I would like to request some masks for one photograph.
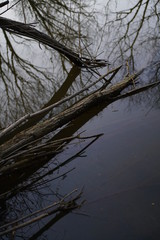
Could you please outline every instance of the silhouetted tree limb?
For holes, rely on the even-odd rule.
[[[109,64],[108,63],[108,62],[104,60],[98,59],[93,60],[85,57],[81,57],[70,49],[60,43],[46,34],[39,31],[32,27],[33,24],[27,24],[16,21],[11,20],[6,18],[0,17],[0,28],[11,33],[20,35],[34,39],[56,50],[60,53],[64,55],[66,57],[72,62],[78,66],[88,68],[103,67]]]

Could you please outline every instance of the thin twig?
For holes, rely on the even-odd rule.
[[[61,200],[50,205],[44,208],[34,212],[28,215],[14,221],[10,223],[4,225],[0,227],[0,229],[9,228],[7,230],[0,232],[0,236],[1,236],[5,235],[13,231],[15,231],[26,226],[38,221],[46,217],[59,211],[67,210],[69,210],[76,206],[71,204],[80,197],[82,193],[81,192],[75,197],[69,201],[65,203],[65,199],[69,197],[79,190],[75,189],[73,191],[65,195]],[[56,209],[45,212],[46,211],[56,206],[57,206],[58,206]],[[25,220],[27,220],[25,222],[21,223],[19,223]],[[32,217],[36,215],[37,215],[39,216],[34,217]],[[13,227],[12,226],[12,225],[17,225]],[[32,218],[28,220],[27,221],[28,218]],[[41,214],[39,215],[37,214]],[[78,208],[78,205],[77,206]]]
[[[27,121],[30,116],[30,114],[28,114],[24,116],[12,124],[8,127],[3,130],[0,134],[0,140],[2,138],[10,132],[11,132],[23,123]]]
[[[8,11],[20,2],[22,0],[18,0],[18,1],[9,7],[4,11],[0,14],[1,15],[7,12]]]
[[[137,94],[146,90],[154,87],[160,84],[160,81],[156,81],[156,82],[146,85],[145,86],[134,89],[131,90],[123,94],[117,96],[113,99],[127,98],[125,97],[131,96]]]

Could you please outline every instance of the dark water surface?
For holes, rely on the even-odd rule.
[[[115,113],[107,109],[102,114],[102,116],[98,117],[91,122],[89,128],[96,133],[96,127],[100,132],[102,128],[104,135],[96,143],[87,150],[87,156],[72,165],[77,167],[66,183],[67,187],[80,185],[84,185],[84,195],[87,201],[81,211],[89,216],[74,215],[66,217],[63,221],[63,225],[60,222],[54,229],[55,233],[60,230],[63,226],[64,230],[64,239],[118,239],[159,239],[160,235],[159,227],[160,213],[160,204],[159,200],[160,196],[159,190],[160,178],[159,171],[160,165],[159,160],[160,156],[159,147],[160,139],[158,130],[160,117],[159,111],[154,111],[146,117],[145,114],[146,109],[139,108],[127,113],[126,113],[122,103],[112,105],[117,108],[121,104],[122,109]],[[112,113],[112,120],[108,124],[108,118]]]
[[[15,176],[12,181],[6,180],[1,175],[0,194],[0,224],[16,219],[44,207],[75,189],[82,190],[81,200],[85,202],[82,207],[68,214],[55,219],[52,215],[45,219],[17,231],[12,235],[7,235],[1,239],[13,239],[82,240],[160,240],[160,103],[159,86],[137,95],[110,103],[96,106],[70,123],[69,128],[61,129],[49,136],[57,139],[80,134],[85,139],[76,139],[65,146],[62,152],[46,163],[30,171],[22,172]],[[25,18],[29,22],[39,21],[38,28],[80,54],[109,60],[111,69],[122,64],[122,69],[113,82],[123,79],[125,74],[136,72],[145,67],[145,71],[140,75],[139,85],[159,80],[160,58],[159,27],[159,20],[158,16],[160,8],[158,1],[124,1],[122,5],[117,1],[72,1],[53,1],[40,2],[27,1],[3,15],[23,22]],[[13,38],[0,31],[1,64],[0,87],[1,98],[0,103],[0,127],[4,128],[22,116],[54,103],[64,97],[74,93],[96,79],[97,75],[88,70],[81,70],[74,66],[55,51],[27,39]],[[19,191],[17,186],[25,186],[42,174],[46,175],[34,185]],[[65,105],[53,111],[44,118],[48,118],[71,105],[72,100]],[[68,163],[54,172],[50,171],[56,166],[70,158]],[[99,74],[103,74],[107,71],[107,67],[99,70]],[[130,9],[130,14],[124,16],[122,11],[126,10]],[[18,53],[19,58],[14,55],[13,49]],[[11,49],[7,36],[13,45]],[[10,179],[9,173],[6,179]],[[6,193],[12,190],[12,194]]]

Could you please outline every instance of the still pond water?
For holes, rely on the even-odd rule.
[[[45,172],[45,177],[33,186],[10,196],[1,207],[0,225],[8,221],[13,220],[38,209],[42,208],[75,189],[83,190],[81,198],[85,203],[81,208],[70,213],[60,219],[55,223],[53,216],[15,232],[14,236],[9,235],[1,239],[20,239],[91,240],[160,240],[160,234],[160,101],[159,86],[131,97],[116,101],[108,105],[97,106],[73,122],[66,131],[61,131],[62,137],[70,136],[81,133],[84,139],[73,141],[58,155],[32,175],[28,174],[28,178],[22,184],[31,181]],[[70,1],[51,1],[42,2],[36,1],[19,2],[16,7],[2,15],[19,21],[38,22],[37,28],[55,38],[82,55],[104,59],[110,62],[109,69],[113,68],[123,64],[123,68],[115,80],[122,79],[127,70],[131,73],[146,68],[140,77],[140,84],[159,80],[160,58],[159,27],[158,16],[160,8],[158,1],[124,1],[120,4],[118,0],[110,1]],[[0,127],[3,128],[29,112],[33,112],[46,105],[55,102],[53,97],[69,75],[72,68],[71,64],[55,51],[40,45],[31,40],[8,36],[14,49],[8,48],[7,36],[0,30],[1,41],[0,45],[1,59],[7,63],[1,65],[0,90],[1,94],[0,113]],[[96,79],[97,75],[93,75],[90,71],[76,69],[72,75],[74,81],[69,89],[62,89],[61,95],[72,94]],[[73,156],[73,160],[52,174],[47,174],[55,165],[65,161]],[[107,67],[98,70],[100,74],[105,74]],[[13,49],[17,52],[19,57],[14,56]],[[3,192],[3,183],[1,183],[1,195]],[[55,113],[53,109],[51,116]],[[67,106],[63,106],[59,111]]]

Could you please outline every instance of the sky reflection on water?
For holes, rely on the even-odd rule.
[[[38,206],[43,206],[56,199],[55,193],[62,195],[76,188],[83,189],[83,197],[86,201],[85,205],[79,210],[66,216],[53,226],[44,228],[43,235],[39,234],[38,239],[63,239],[68,240],[75,239],[79,240],[84,239],[91,240],[104,239],[115,240],[119,239],[136,240],[160,240],[159,224],[160,214],[160,193],[159,189],[160,183],[160,154],[159,150],[160,136],[160,109],[159,86],[153,89],[126,99],[115,102],[107,106],[96,106],[93,111],[88,111],[79,122],[74,121],[75,125],[71,125],[69,131],[74,134],[79,133],[86,137],[98,134],[103,134],[79,156],[54,174],[43,178],[50,181],[35,193],[30,189],[16,195],[7,202],[7,208],[3,218],[9,218],[13,215],[17,216],[34,209]],[[39,23],[38,28],[58,38],[61,42],[79,53],[88,54],[93,57],[99,55],[111,63],[111,68],[123,63],[123,67],[116,79],[120,81],[128,69],[131,74],[151,64],[140,77],[140,84],[159,80],[159,47],[156,15],[146,19],[134,46],[132,42],[137,32],[133,33],[140,20],[147,2],[143,6],[136,21],[132,22],[127,35],[125,35],[126,27],[122,21],[115,20],[116,14],[110,12],[108,6],[113,10],[117,1],[108,1],[108,5],[103,10],[104,15],[93,11],[101,9],[105,2],[98,0],[95,6],[90,3],[93,8],[84,8],[86,15],[79,16],[76,11],[70,12],[71,16],[67,18],[69,11],[65,9],[63,14],[58,15],[58,26],[63,26],[62,28],[53,29],[55,22],[53,21],[52,31]],[[8,71],[8,86],[1,82],[0,124],[2,128],[23,115],[45,106],[54,100],[55,95],[67,78],[72,70],[69,62],[56,52],[32,41],[25,41],[25,48],[17,48],[16,42],[13,41],[13,45],[20,56],[25,67],[29,69],[28,73],[15,62],[15,72]],[[87,140],[80,141],[65,146],[65,150],[43,168],[38,170],[41,174],[61,162],[70,157],[87,145]],[[85,86],[89,82],[94,81],[96,77],[85,71],[76,71],[69,80],[73,81],[71,87],[62,91],[60,96],[71,94]],[[26,234],[32,235],[47,223],[45,219],[39,226],[35,226],[27,233],[28,228],[17,233],[22,236]],[[123,10],[133,6],[134,1],[123,1],[115,10]],[[65,172],[72,171],[59,179],[51,181],[51,179]],[[153,2],[149,1],[148,15],[152,9]],[[18,80],[15,77],[18,72],[22,74]],[[99,70],[101,74],[106,72],[107,68]],[[74,27],[80,31],[76,36]],[[52,111],[51,116],[61,110]],[[7,13],[6,17],[16,17]],[[21,11],[19,19],[24,18]],[[23,199],[29,201],[25,206]],[[63,29],[65,17],[65,25],[66,33]],[[15,200],[16,208],[12,208]],[[129,21],[132,15],[125,19]],[[33,63],[37,65],[34,70]],[[78,1],[73,6],[82,2]],[[49,2],[43,2],[44,6]],[[114,19],[114,22],[107,22]],[[3,50],[0,55],[3,57]],[[47,114],[46,118],[51,117]],[[29,175],[29,179],[33,177]]]

